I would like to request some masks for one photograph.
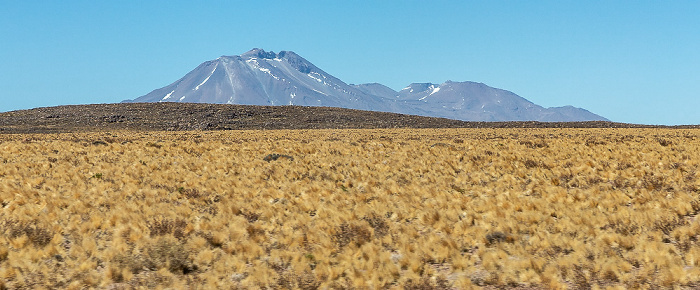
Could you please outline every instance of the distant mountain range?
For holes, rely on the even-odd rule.
[[[224,56],[203,63],[174,83],[127,102],[178,102],[258,105],[290,105],[335,107],[447,118],[466,121],[546,121],[555,122],[608,120],[584,109],[570,106],[547,108],[537,105],[511,92],[474,82],[446,82],[441,84],[423,83],[414,83],[397,92],[379,83],[350,85],[327,73],[292,51],[268,52],[257,48],[236,56]]]

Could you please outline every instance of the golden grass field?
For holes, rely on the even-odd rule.
[[[700,287],[700,177],[700,131],[658,129],[387,129],[383,130],[309,130],[198,132],[129,132],[29,135],[0,135],[0,288],[203,288],[399,289],[488,288],[553,289]]]

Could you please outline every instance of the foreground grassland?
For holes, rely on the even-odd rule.
[[[700,210],[700,131],[651,129],[412,129],[380,130],[252,131],[164,133],[125,132],[43,135],[0,135],[0,288],[79,288],[88,287],[122,289],[133,287],[215,288],[403,288],[412,289],[490,287],[563,288],[616,287],[631,288],[692,287],[700,286],[700,221],[695,217]]]

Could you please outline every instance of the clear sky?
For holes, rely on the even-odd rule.
[[[390,1],[53,1],[0,1],[0,111],[69,104],[112,103],[135,98],[173,82],[203,62],[224,55],[238,55],[256,47],[274,51],[289,50],[294,51],[327,72],[348,83],[379,82],[398,91],[412,82],[476,81],[513,92],[544,107],[568,105],[582,107],[617,122],[653,124],[700,124],[700,1]]]

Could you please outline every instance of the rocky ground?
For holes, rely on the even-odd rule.
[[[291,129],[331,129],[354,128],[612,128],[655,127],[651,126],[598,121],[590,122],[468,122],[439,118],[424,117],[399,114],[324,107],[278,106],[258,106],[188,103],[121,103],[110,104],[75,105],[40,108],[0,113],[0,133],[48,133],[117,130],[174,131],[198,130]],[[677,128],[700,128],[700,126],[677,126]]]

